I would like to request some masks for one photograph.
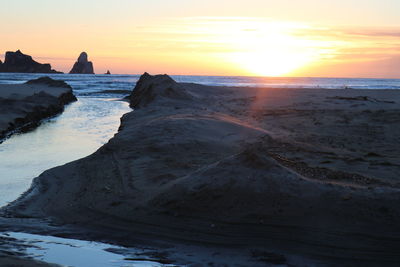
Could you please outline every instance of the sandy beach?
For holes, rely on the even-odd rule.
[[[36,127],[42,119],[48,118],[62,112],[64,105],[77,100],[72,92],[72,88],[64,82],[55,80],[45,77],[29,81],[24,84],[0,84],[0,141],[15,131],[25,131]]]
[[[152,76],[144,73],[129,99],[134,110],[122,117],[119,132],[93,155],[47,171],[35,179],[30,190],[19,199],[1,210],[4,216],[12,218],[48,218],[60,225],[70,224],[98,234],[96,238],[126,244],[140,236],[180,243],[188,243],[202,246],[239,247],[252,265],[272,264],[274,260],[284,264],[293,264],[290,255],[301,255],[308,259],[321,259],[325,263],[337,264],[394,265],[400,261],[400,208],[397,204],[400,199],[400,184],[397,177],[400,172],[399,138],[400,134],[400,91],[389,90],[287,89],[231,87],[216,87],[191,84],[177,83],[166,75]],[[28,85],[17,87],[24,91]],[[232,263],[226,258],[224,264]]]

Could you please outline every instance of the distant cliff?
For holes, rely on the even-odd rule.
[[[88,61],[88,56],[86,52],[82,52],[79,57],[77,61],[73,66],[73,67],[69,73],[72,74],[94,74],[93,62]]]
[[[50,64],[42,64],[37,62],[33,60],[31,56],[23,54],[19,49],[15,52],[6,52],[4,64],[0,60],[0,72],[5,72],[28,73],[61,73],[52,69]]]

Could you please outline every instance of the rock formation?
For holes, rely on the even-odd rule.
[[[43,77],[29,81],[24,84],[0,85],[2,93],[0,96],[0,143],[5,138],[15,132],[25,132],[38,126],[42,119],[48,118],[56,115],[60,113],[64,110],[64,106],[77,100],[73,93],[71,86],[63,81],[58,80],[54,80],[48,77]]]
[[[77,61],[69,73],[72,74],[94,74],[93,62],[88,61],[88,56],[86,52],[82,52],[79,57]]]
[[[15,52],[9,52],[11,51],[6,52],[4,64],[0,60],[0,72],[6,72],[27,73],[61,73],[52,69],[50,64],[42,64],[37,62],[33,60],[31,56],[23,54],[19,49]]]
[[[110,75],[111,73],[108,69],[107,72],[104,74]]]
[[[30,85],[39,84],[46,85],[50,87],[67,88],[71,89],[71,94],[72,92],[72,87],[64,81],[60,80],[55,80],[47,76],[43,77],[41,77],[37,79],[27,81],[26,84],[32,84]]]
[[[175,82],[172,78],[167,75],[158,75],[154,76],[150,75],[146,71],[140,78],[130,96],[130,107],[135,108],[143,107],[153,101],[157,98],[163,98],[186,99],[190,99],[191,97],[185,90],[182,85]]]

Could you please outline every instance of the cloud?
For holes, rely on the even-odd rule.
[[[373,29],[356,29],[344,31],[345,34],[355,36],[374,37],[391,37],[396,38],[400,37],[400,28],[397,29],[389,28],[376,29],[372,28]]]
[[[383,60],[400,56],[400,27],[341,27],[325,25],[310,24],[293,21],[276,21],[268,18],[228,17],[188,17],[164,20],[146,27],[137,27],[132,30],[138,32],[144,37],[134,46],[141,45],[138,49],[143,49],[151,43],[153,51],[161,53],[179,53],[183,54],[198,53],[206,55],[215,54],[226,55],[230,54],[255,52],[261,54],[267,54],[275,49],[282,52],[287,50],[290,55],[302,54],[311,58],[310,61],[317,61],[322,64],[355,64],[369,62],[375,62],[371,66]]]

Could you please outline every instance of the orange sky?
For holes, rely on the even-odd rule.
[[[116,1],[96,0],[78,1],[21,0],[2,3],[6,10],[0,19],[0,53],[20,49],[42,63],[51,63],[56,70],[68,72],[81,51],[86,51],[94,64],[96,73],[102,73],[109,69],[113,73],[130,73],[139,74],[145,71],[153,73],[212,75],[294,76],[335,77],[367,77],[400,78],[400,19],[398,15],[400,1],[394,0],[367,1],[355,0],[318,1],[314,0],[282,1],[252,0],[235,2],[222,0],[185,1],[181,0]]]

